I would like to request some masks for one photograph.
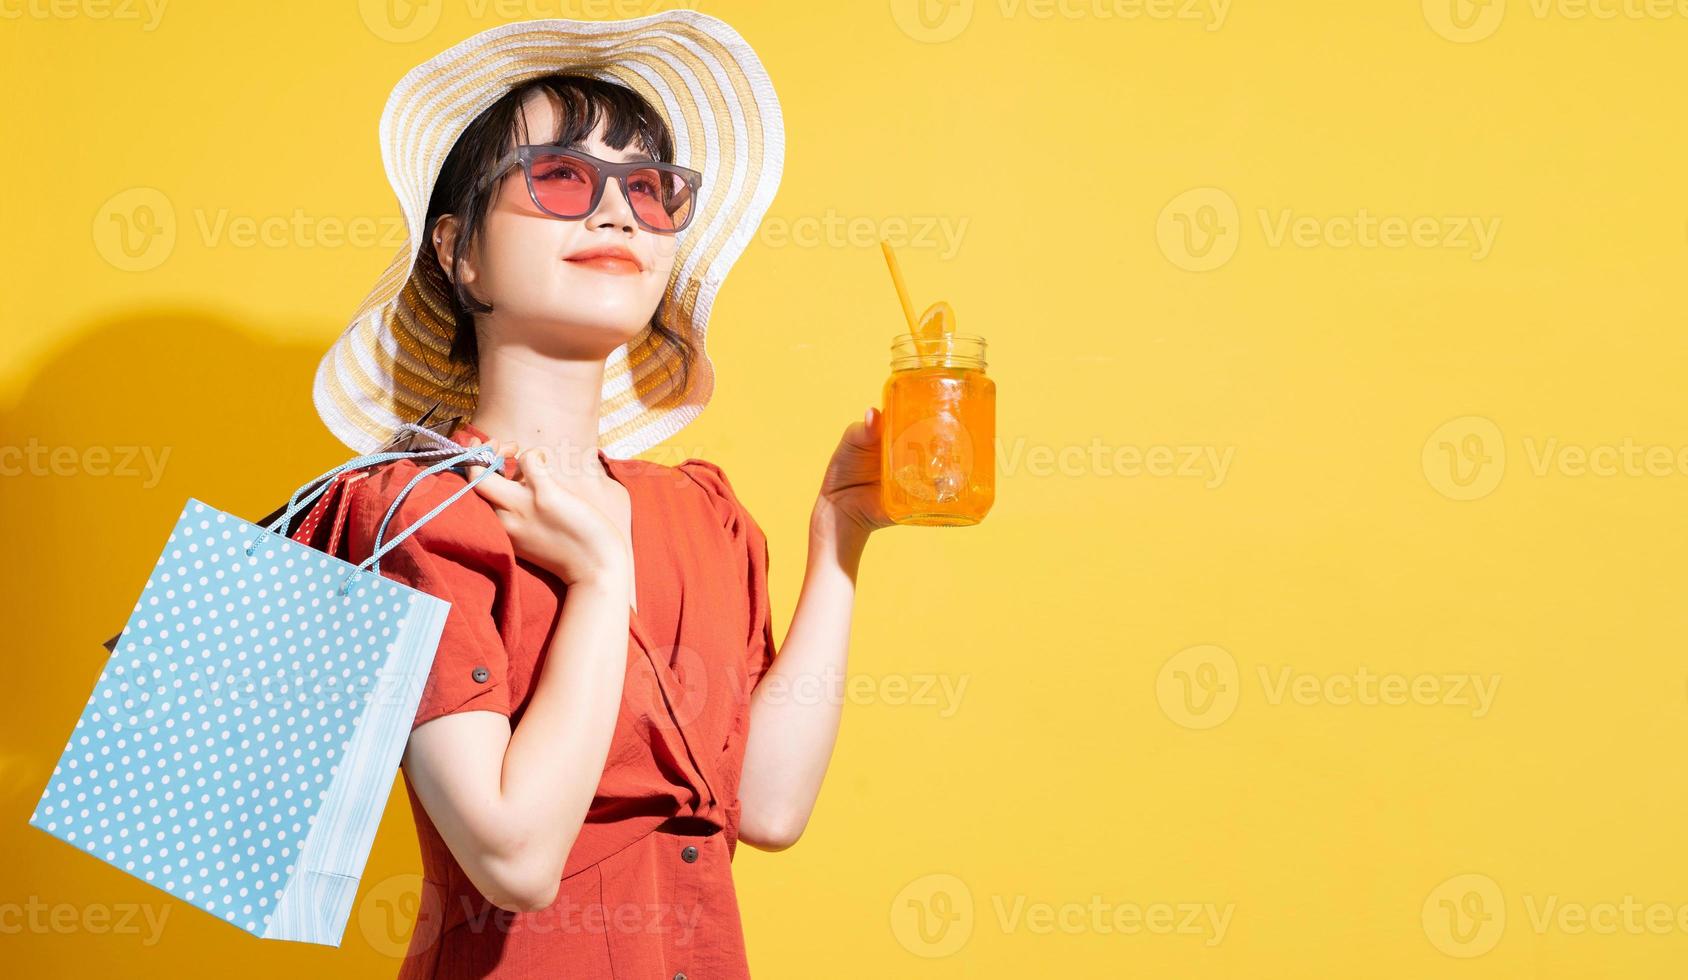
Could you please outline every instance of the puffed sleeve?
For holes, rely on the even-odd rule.
[[[381,575],[451,603],[442,636],[411,728],[444,715],[471,710],[487,710],[510,716],[507,648],[497,625],[496,612],[509,564],[504,553],[509,537],[484,500],[471,490],[384,554],[379,562]],[[375,535],[392,502],[421,468],[405,461],[389,465],[352,485],[346,531],[348,560],[359,564],[371,555]],[[423,479],[407,496],[385,530],[382,541],[390,541],[464,485],[461,476],[436,473]]]
[[[768,583],[769,569],[769,546],[764,532],[740,500],[721,468],[713,463],[696,458],[685,461],[678,467],[706,490],[723,529],[730,535],[743,556],[750,629],[746,638],[746,663],[750,690],[754,688],[770,667],[776,654]]]

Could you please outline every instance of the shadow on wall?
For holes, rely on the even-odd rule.
[[[252,521],[264,517],[301,484],[351,455],[320,423],[309,396],[316,366],[331,338],[309,346],[278,345],[228,322],[191,310],[165,310],[92,323],[45,365],[0,417],[0,535],[9,550],[0,570],[9,616],[6,686],[27,696],[13,698],[0,752],[0,816],[12,841],[8,861],[13,882],[52,880],[65,873],[66,847],[26,824],[108,655],[101,642],[123,627],[168,535],[189,496]]]

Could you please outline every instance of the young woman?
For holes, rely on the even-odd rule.
[[[786,639],[774,658],[766,539],[719,466],[695,457],[673,466],[627,458],[694,417],[713,380],[700,340],[715,286],[758,222],[778,177],[778,107],[749,48],[719,21],[682,11],[625,23],[529,22],[488,31],[406,76],[383,118],[383,137],[402,131],[422,153],[449,137],[404,274],[381,285],[319,371],[318,402],[330,427],[361,452],[375,447],[386,424],[433,402],[465,408],[448,437],[464,446],[491,444],[508,460],[382,558],[381,572],[452,604],[402,763],[424,859],[423,905],[401,977],[748,977],[730,862],[738,840],[769,851],[790,847],[806,827],[834,746],[842,705],[827,692],[844,673],[856,574],[869,532],[889,523],[878,503],[878,413],[848,425],[823,474],[810,517],[807,574]],[[348,484],[344,558],[368,557],[389,507],[398,504],[383,541],[429,514],[482,469],[430,474],[399,499],[425,464],[401,459]],[[663,89],[667,112],[602,70],[675,63],[635,51],[695,52],[710,42],[750,86],[722,85],[754,103],[719,127],[698,123],[723,105],[685,102],[686,83]],[[520,47],[556,71],[484,76],[489,53]],[[389,152],[402,202],[432,168]],[[674,119],[687,120],[691,167],[675,163]],[[430,126],[426,105],[455,105],[462,125]],[[704,145],[706,134],[737,143],[726,151]],[[401,95],[408,82],[429,86],[426,95]]]

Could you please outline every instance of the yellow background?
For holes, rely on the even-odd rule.
[[[812,493],[842,428],[878,398],[899,314],[875,243],[892,238],[918,303],[949,299],[964,329],[986,335],[999,398],[998,503],[982,526],[876,533],[862,567],[845,726],[816,814],[796,848],[776,855],[741,848],[735,873],[757,976],[1678,977],[1688,966],[1688,847],[1681,832],[1688,687],[1683,662],[1688,403],[1680,394],[1688,230],[1682,110],[1688,9],[1604,0],[1586,17],[1574,0],[1291,2],[981,0],[974,3],[705,3],[755,44],[778,87],[789,137],[785,179],[768,220],[722,292],[710,336],[721,384],[707,414],[650,457],[719,461],[770,535],[779,636],[794,608]],[[140,7],[2,0],[0,63],[8,152],[0,156],[0,319],[6,330],[0,447],[72,447],[64,472],[8,469],[0,513],[11,704],[0,779],[0,942],[17,976],[388,976],[397,969],[419,857],[398,782],[342,949],[262,943],[24,824],[168,528],[189,494],[253,518],[347,454],[318,423],[308,396],[315,363],[400,241],[375,137],[382,101],[403,71],[478,29],[526,16],[635,16],[641,4],[431,2],[402,38],[374,3],[168,3],[156,21]],[[95,450],[169,452],[159,475],[106,473]],[[331,220],[375,225],[376,241],[326,245],[310,232]],[[124,222],[167,229],[135,258],[113,243]],[[1351,245],[1345,217],[1422,230]],[[1350,696],[1366,676],[1411,692],[1404,704]],[[251,242],[225,229],[275,219],[275,236]],[[1182,461],[1209,453],[1228,468],[1190,475]],[[1498,230],[1486,251],[1469,241],[1473,221]]]

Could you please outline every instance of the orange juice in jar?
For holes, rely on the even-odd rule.
[[[881,499],[887,515],[899,525],[970,525],[980,523],[994,502],[995,384],[985,373],[985,339],[946,331],[899,335],[892,343],[891,374],[884,386],[881,458]]]

